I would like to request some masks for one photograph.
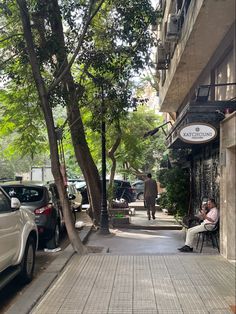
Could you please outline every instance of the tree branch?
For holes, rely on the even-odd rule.
[[[0,63],[0,67],[1,67],[9,61],[20,54],[17,53],[11,56],[7,59],[3,61]]]
[[[43,99],[47,93],[46,90],[40,71],[38,62],[36,54],[34,47],[33,37],[32,35],[29,16],[27,6],[27,4],[25,0],[17,0],[18,5],[20,9],[20,11],[23,27],[25,40],[27,44],[28,55],[32,69],[33,74],[35,81],[39,94],[42,98]]]
[[[81,35],[80,36],[77,46],[71,59],[63,70],[49,87],[49,92],[55,88],[58,83],[62,80],[64,76],[71,67],[74,62],[76,57],[78,54],[80,50],[85,36],[88,28],[89,27],[92,20],[94,18],[101,7],[105,0],[101,0],[97,7],[91,16],[89,15],[85,23],[85,25]],[[90,11],[93,4],[94,0],[90,0],[90,2],[89,11]]]
[[[1,39],[0,42],[0,43],[8,40],[9,39],[14,38],[12,37],[23,36],[23,33],[17,33],[19,34],[14,34],[5,38]]]

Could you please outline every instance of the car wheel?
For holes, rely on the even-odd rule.
[[[24,255],[23,259],[21,263],[21,271],[19,275],[21,282],[25,284],[30,282],[31,281],[33,277],[33,273],[35,264],[35,257],[36,245],[35,240],[31,237],[30,236],[26,244]]]
[[[59,223],[57,223],[54,230],[52,238],[47,242],[46,247],[49,249],[54,249],[59,246],[60,234],[60,228]]]
[[[144,200],[144,193],[139,193],[137,197],[138,200]]]

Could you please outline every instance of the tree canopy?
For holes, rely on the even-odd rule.
[[[132,106],[132,93],[130,81],[134,73],[144,68],[150,61],[150,48],[154,42],[150,29],[150,25],[155,23],[156,14],[148,0],[133,1],[96,1],[101,6],[84,36],[83,43],[77,55],[72,69],[77,88],[79,106],[89,108],[92,115],[90,122],[91,130],[99,130],[100,124],[100,100],[98,96],[101,92],[101,83],[105,89],[106,97],[106,118],[108,124],[127,114],[127,108]],[[12,145],[17,148],[19,154],[29,154],[33,156],[45,150],[46,134],[44,130],[45,124],[43,120],[35,86],[32,79],[32,73],[29,66],[27,50],[20,23],[19,12],[15,1],[5,1],[1,6],[1,17],[0,42],[2,83],[4,87],[0,92],[0,102],[3,119],[1,121],[2,136],[12,133],[16,134]],[[86,1],[62,1],[59,7],[64,29],[64,49],[53,31],[53,25],[57,23],[56,14],[53,10],[54,6],[47,1],[27,1],[28,8],[30,13],[34,43],[42,74],[50,90],[61,70],[58,60],[61,54],[60,50],[65,49],[69,59],[71,59],[87,18],[92,10],[92,2]],[[51,107],[66,106],[66,96],[60,84],[49,92]]]
[[[128,2],[124,0],[74,1],[10,0],[4,2],[0,7],[1,12],[0,31],[0,43],[2,86],[0,93],[1,101],[1,112],[5,115],[2,121],[8,134],[15,132],[15,143],[19,152],[26,153],[32,156],[44,150],[46,135],[49,142],[49,146],[53,172],[56,182],[61,183],[60,165],[55,128],[62,120],[66,113],[62,127],[68,125],[70,132],[70,137],[76,159],[87,182],[92,206],[94,213],[99,212],[100,204],[100,181],[96,163],[92,157],[90,147],[88,143],[89,132],[100,132],[101,110],[101,99],[103,99],[106,110],[104,114],[110,132],[114,134],[117,129],[125,128],[124,120],[129,120],[130,110],[133,106],[133,94],[132,77],[150,63],[150,49],[155,41],[149,26],[155,23],[156,15],[149,0],[132,0]],[[138,167],[135,163],[135,150],[132,146],[132,136],[128,136],[129,131],[127,127],[121,149],[128,149],[133,156],[129,162]],[[20,117],[11,121],[15,114]],[[47,129],[47,134],[43,131],[45,125]],[[117,143],[117,137],[112,146]],[[119,156],[128,156],[123,153]]]

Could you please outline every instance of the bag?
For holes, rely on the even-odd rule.
[[[196,226],[200,224],[202,220],[199,217],[191,215],[187,215],[183,217],[182,222],[182,226],[183,224],[186,228],[190,228]]]
[[[128,204],[127,201],[123,200],[122,201],[120,200],[121,201],[117,200],[112,200],[111,207],[114,208],[126,208],[130,206]]]

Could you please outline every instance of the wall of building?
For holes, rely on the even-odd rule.
[[[160,39],[166,49],[169,59],[168,70],[162,70],[161,76],[160,99],[160,105],[161,111],[172,112],[176,112],[184,101],[190,95],[189,91],[193,88],[199,80],[199,77],[218,48],[219,44],[226,36],[230,29],[235,30],[235,0],[222,1],[208,0],[189,1],[185,0],[184,3],[189,3],[187,14],[184,16],[184,20],[179,33],[179,37],[175,42],[167,37],[168,14],[173,12],[174,5],[177,1],[169,0],[166,3],[166,7],[160,30],[161,35]],[[228,47],[222,46],[225,51]],[[188,100],[192,100],[190,96]]]
[[[194,149],[192,152],[193,157],[192,180],[193,184],[192,191],[192,206],[194,213],[198,212],[203,198],[214,198],[218,206],[220,205],[220,193],[219,188],[220,178],[219,153],[218,140],[214,146],[210,143],[208,145],[202,146],[198,149]]]
[[[160,96],[161,111],[176,113],[176,117],[180,117],[187,105],[193,101],[195,94],[195,89],[201,84],[212,84],[209,100],[213,102],[218,100],[224,102],[228,101],[230,109],[230,102],[236,95],[236,86],[231,83],[236,83],[235,68],[236,64],[235,9],[235,0],[220,1],[210,0],[189,1],[190,4],[179,34],[179,38],[174,42],[168,42],[166,34],[168,13],[174,13],[175,5],[179,1],[167,0],[165,13],[160,28],[161,34],[160,39],[169,54],[168,66],[165,70],[161,69]],[[215,197],[220,209],[220,234],[221,254],[228,259],[236,260],[236,248],[235,244],[236,232],[236,199],[235,186],[236,160],[235,156],[236,148],[236,112],[226,118],[227,110],[219,106],[217,113],[221,119],[225,118],[221,124],[220,140],[216,148],[212,143],[200,149],[192,148],[193,194],[193,208],[197,209],[199,201],[204,194]],[[216,84],[223,84],[223,86],[212,86]]]
[[[235,189],[236,185],[236,175],[235,177],[236,169],[236,112],[234,112],[221,122],[221,133],[220,158],[221,170],[220,193],[220,218],[221,216],[220,225],[220,246],[221,252],[223,256],[230,260],[236,260],[236,216],[235,214],[236,210],[235,206],[236,202],[236,193]]]

